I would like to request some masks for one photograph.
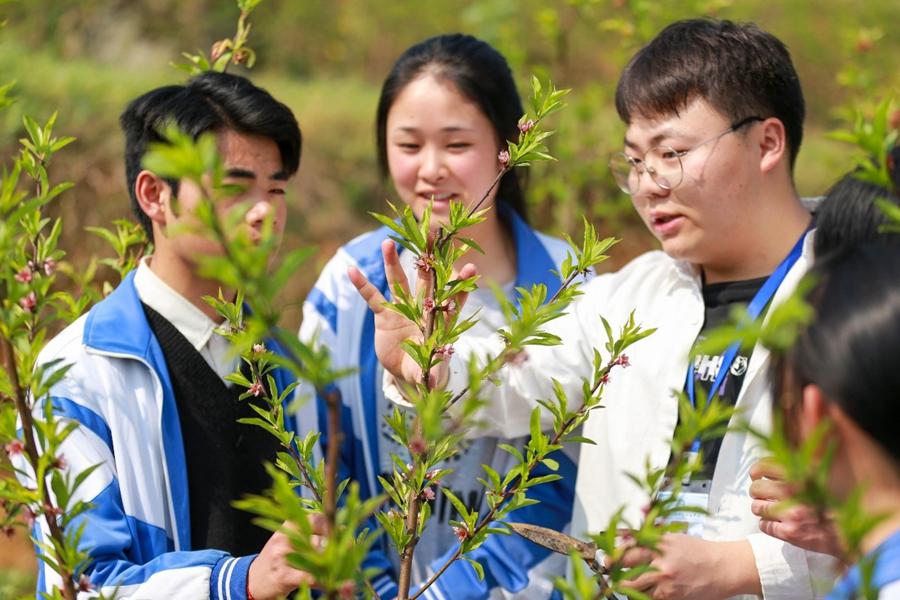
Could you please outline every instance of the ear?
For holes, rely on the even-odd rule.
[[[760,125],[758,139],[760,154],[760,170],[765,173],[772,171],[780,164],[788,159],[788,150],[785,126],[780,119],[772,117],[764,120]]]
[[[820,387],[814,384],[809,384],[803,388],[802,393],[801,405],[799,413],[798,428],[802,439],[807,439],[822,422],[829,419],[829,404],[823,391]]]
[[[135,195],[139,206],[150,221],[162,229],[166,224],[166,208],[171,200],[172,190],[168,183],[162,178],[149,170],[142,170],[138,175],[135,181]]]

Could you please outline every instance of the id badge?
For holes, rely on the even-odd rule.
[[[702,482],[692,481],[690,486],[684,488],[678,498],[678,507],[686,507],[702,508],[705,512],[708,508],[709,502],[708,482]],[[703,521],[707,514],[693,511],[675,511],[667,521],[671,523],[683,523],[687,525],[686,534],[695,537],[701,537],[703,532]],[[666,499],[672,496],[672,491],[665,490],[658,493],[659,499]]]

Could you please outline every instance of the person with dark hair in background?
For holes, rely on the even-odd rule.
[[[470,206],[479,201],[501,169],[497,153],[518,136],[518,122],[524,111],[512,75],[504,57],[488,44],[465,34],[435,36],[411,47],[401,55],[384,81],[376,115],[377,150],[382,173],[390,178],[397,193],[419,219],[430,203],[433,221],[446,222],[452,199]],[[341,466],[359,485],[363,497],[384,493],[377,477],[393,472],[395,454],[405,463],[409,450],[396,442],[383,417],[393,409],[382,393],[382,372],[376,360],[373,342],[374,319],[347,276],[348,268],[362,271],[385,295],[389,294],[381,251],[390,251],[393,266],[415,279],[415,255],[400,248],[399,257],[387,226],[352,239],[332,257],[306,300],[300,337],[329,347],[338,366],[359,368],[356,373],[337,382],[343,404],[345,440]],[[551,296],[561,284],[557,274],[569,248],[562,240],[545,236],[528,226],[520,169],[506,174],[482,206],[491,208],[484,221],[465,232],[485,253],[469,252],[456,267],[468,261],[477,265],[483,277],[499,286],[510,300],[516,300],[516,288],[545,283]],[[426,598],[548,598],[553,591],[552,578],[564,570],[563,559],[514,536],[491,536],[485,544],[466,555],[484,566],[483,581],[466,561],[457,561],[422,595]],[[521,448],[527,439],[522,432],[468,441],[446,466],[454,471],[441,479],[441,486],[451,489],[468,507],[485,511],[482,463],[504,474],[516,461],[498,445],[505,442]],[[512,519],[563,529],[570,520],[575,474],[574,456],[559,451],[555,456],[562,479],[528,491],[542,504],[514,511]],[[426,581],[454,552],[458,541],[448,521],[459,517],[445,495],[438,493],[433,505],[433,517],[416,547],[413,574],[413,587]],[[483,336],[506,324],[504,314],[490,290],[485,287],[472,293],[462,316],[480,311],[476,331]],[[397,591],[390,571],[372,582],[382,598],[392,598]],[[551,473],[541,464],[536,475]]]
[[[793,347],[773,364],[773,396],[775,405],[784,415],[789,435],[796,444],[827,423],[829,441],[835,443],[827,482],[832,493],[843,500],[862,489],[861,507],[866,515],[883,517],[861,541],[861,551],[875,562],[871,583],[880,588],[879,600],[900,600],[900,440],[895,429],[900,415],[900,374],[895,361],[900,352],[900,246],[893,244],[848,245],[816,264],[817,283],[808,297],[816,315],[812,323],[801,332]],[[850,600],[860,597],[862,576],[859,566],[851,566],[828,596],[828,600]]]
[[[802,205],[793,183],[793,166],[801,144],[805,106],[799,79],[784,43],[755,25],[711,19],[693,19],[671,23],[631,59],[618,82],[615,107],[627,127],[623,151],[610,158],[613,175],[663,249],[641,255],[617,273],[600,275],[584,286],[584,295],[548,329],[564,341],[559,347],[529,347],[529,360],[500,370],[501,385],[482,389],[487,405],[479,415],[488,428],[483,434],[514,437],[528,431],[528,413],[540,398],[553,398],[552,380],[561,383],[571,404],[582,398],[582,380],[591,378],[593,348],[603,349],[606,340],[600,314],[613,324],[624,323],[632,312],[643,326],[657,331],[629,350],[630,368],[614,374],[605,388],[603,410],[591,413],[582,434],[596,442],[581,449],[571,532],[579,536],[603,531],[621,506],[627,522],[639,523],[648,498],[627,475],[665,466],[670,459],[672,435],[679,418],[675,392],[684,390],[693,403],[712,394],[737,407],[740,417],[761,431],[771,428],[770,388],[767,375],[768,351],[759,345],[688,360],[692,347],[711,330],[726,322],[733,306],[747,305],[755,319],[764,319],[769,307],[787,299],[812,262],[811,216]],[[798,548],[759,532],[751,507],[749,468],[763,455],[758,443],[741,429],[730,429],[720,441],[696,442],[694,449],[702,458],[703,470],[689,483],[690,503],[709,512],[691,520],[692,535],[670,533],[661,540],[658,552],[628,550],[624,566],[653,566],[630,584],[651,598],[714,599],[737,596],[795,600],[820,596],[817,584],[829,585],[831,558]],[[381,293],[361,278],[354,280],[375,315],[375,345],[380,361],[392,376],[409,381],[419,377],[418,368],[400,349],[402,339],[419,335],[415,326],[382,306]],[[498,354],[503,348],[502,338],[466,334],[455,345],[455,352],[433,375],[456,394],[466,387],[469,357]],[[401,275],[388,271],[391,281]]]
[[[864,245],[871,250],[880,247],[897,245],[900,241],[898,231],[884,228],[890,221],[876,199],[900,207],[900,197],[880,185],[859,179],[857,172],[851,172],[839,180],[826,195],[817,216],[814,245],[817,262],[829,260],[832,256],[844,254]],[[780,504],[790,496],[791,486],[786,484],[777,466],[764,459],[752,467],[750,474],[753,481],[749,491],[753,498],[752,511],[760,517],[759,528],[763,532],[801,547],[838,556],[842,554],[841,540],[831,520],[823,521],[817,512],[801,505],[786,507]]]
[[[251,515],[233,508],[232,502],[248,494],[260,494],[272,483],[262,463],[275,461],[278,443],[264,430],[235,422],[241,417],[254,415],[248,401],[239,401],[242,390],[224,381],[240,362],[229,354],[229,342],[215,331],[220,319],[202,297],[218,295],[220,283],[198,273],[199,257],[223,252],[218,244],[183,227],[199,223],[195,213],[203,194],[193,180],[169,181],[141,165],[149,144],[163,141],[161,134],[171,122],[195,139],[206,132],[214,135],[225,169],[225,183],[238,185],[243,190],[217,204],[219,212],[246,206],[242,227],[253,240],[270,220],[276,236],[282,235],[286,219],[285,187],[300,165],[301,133],[292,111],[243,77],[221,73],[204,73],[184,84],[157,88],[132,101],[120,118],[125,137],[126,177],[134,210],[156,248],[111,294],[47,344],[38,361],[46,365],[56,361],[71,367],[50,392],[56,413],[81,424],[62,446],[71,473],[98,466],[77,490],[76,497],[94,506],[69,526],[84,527],[80,545],[88,550],[91,562],[86,572],[94,589],[118,598],[275,599],[295,590],[308,575],[289,567],[285,558],[291,547],[282,533],[273,534],[251,522]],[[40,593],[53,588],[55,573],[41,564],[38,586]],[[36,520],[34,538],[49,544],[44,519]],[[280,390],[292,382],[290,373],[279,369],[274,375]],[[265,342],[272,351],[280,351],[273,341]]]

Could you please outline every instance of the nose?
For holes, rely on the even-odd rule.
[[[421,160],[418,174],[421,179],[432,182],[442,180],[446,174],[446,167],[443,153],[437,148],[431,146],[424,149],[421,154]]]
[[[252,197],[250,206],[245,215],[245,220],[247,224],[255,228],[259,228],[270,214],[274,214],[274,209],[270,200],[265,194],[257,194]]]

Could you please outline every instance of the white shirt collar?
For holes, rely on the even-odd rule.
[[[218,325],[213,321],[201,310],[173,289],[154,273],[149,266],[149,257],[144,257],[138,266],[134,279],[135,289],[141,301],[158,313],[173,325],[189,342],[196,350],[201,351],[208,343]]]

